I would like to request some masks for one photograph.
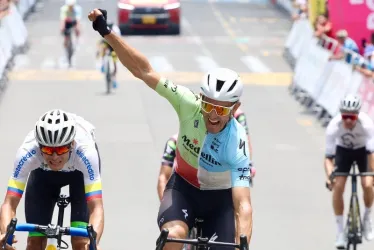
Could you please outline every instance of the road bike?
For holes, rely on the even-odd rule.
[[[74,47],[72,39],[72,31],[73,27],[72,27],[65,29],[65,33],[64,33],[67,38],[66,52],[67,58],[68,63],[69,67],[72,67],[72,58],[74,51]]]
[[[348,216],[347,222],[345,230],[347,238],[347,245],[346,249],[349,250],[351,245],[353,246],[353,250],[357,250],[357,245],[362,243],[362,235],[363,231],[361,217],[358,197],[357,190],[357,177],[362,176],[374,176],[374,172],[358,173],[356,171],[357,164],[355,161],[352,165],[352,173],[337,172],[333,172],[330,177],[331,183],[335,177],[340,176],[351,176],[351,180],[352,192],[351,196],[350,201]]]
[[[70,201],[70,197],[60,194],[57,202],[58,210],[58,220],[57,225],[51,224],[47,225],[39,225],[26,223],[24,224],[17,224],[17,219],[13,218],[7,228],[5,239],[5,241],[7,244],[12,245],[14,233],[17,231],[30,232],[38,232],[43,234],[47,237],[47,241],[46,250],[52,250],[69,249],[69,244],[62,240],[62,236],[66,235],[75,236],[85,237],[89,238],[90,242],[90,250],[97,250],[96,242],[97,234],[93,229],[92,225],[88,225],[86,229],[85,228],[69,227],[63,227],[63,222],[64,212],[65,208],[69,205]],[[5,243],[4,243],[1,249],[5,249]],[[62,242],[66,246],[60,246]]]
[[[111,64],[114,64],[112,56],[110,49],[106,48],[105,51],[103,58],[103,69],[102,71],[105,75],[107,92],[108,95],[111,91],[112,85],[112,76],[113,74],[111,65],[112,66],[114,71],[114,65]]]
[[[248,250],[248,243],[247,238],[244,234],[240,236],[240,244],[231,243],[223,242],[218,242],[207,238],[202,236],[202,226],[203,220],[198,218],[195,221],[195,227],[196,231],[190,232],[190,236],[196,234],[194,238],[190,239],[182,239],[168,238],[169,233],[168,229],[163,229],[160,234],[156,242],[156,250],[162,250],[163,248],[168,242],[181,243],[185,244],[184,249],[197,250],[207,250],[211,247],[215,246],[216,247],[234,247],[240,250]],[[186,245],[190,245],[190,248],[186,248]]]

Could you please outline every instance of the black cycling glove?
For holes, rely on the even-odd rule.
[[[98,16],[94,22],[92,24],[94,30],[97,31],[103,37],[106,35],[110,34],[111,30],[108,26],[106,21],[107,19],[107,11],[102,9],[99,9],[102,14],[103,15]]]

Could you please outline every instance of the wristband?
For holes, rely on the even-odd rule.
[[[103,10],[99,9],[103,14],[98,16],[92,24],[94,30],[98,31],[99,34],[103,37],[106,35],[110,34],[111,30],[108,26],[106,20],[106,10]]]

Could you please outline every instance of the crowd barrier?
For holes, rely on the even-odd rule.
[[[286,40],[285,47],[287,58],[291,60],[294,67],[293,83],[290,86],[291,93],[304,105],[308,108],[310,112],[315,114],[325,127],[331,118],[339,113],[339,103],[346,94],[357,94],[363,101],[362,111],[367,112],[374,120],[374,88],[373,79],[365,76],[353,67],[364,64],[365,59],[352,51],[345,50],[345,54],[351,59],[339,60],[329,60],[329,57],[335,53],[338,45],[336,40],[326,37],[319,39],[314,36],[314,31],[308,20],[303,19],[295,22]]]
[[[35,0],[20,0],[17,4],[13,2],[10,3],[9,8],[9,13],[4,17],[0,19],[0,94],[4,91],[6,86],[7,80],[7,74],[11,69],[13,65],[13,60],[14,56],[24,51],[27,47],[27,43],[28,33],[24,22],[24,18],[27,14],[30,9],[34,7],[35,3]]]

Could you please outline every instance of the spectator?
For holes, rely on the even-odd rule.
[[[328,19],[326,14],[322,14],[317,17],[315,24],[315,36],[321,39],[322,35],[326,35],[331,38],[332,38],[332,24]]]
[[[351,52],[359,53],[359,49],[355,41],[349,37],[348,36],[348,32],[345,30],[338,30],[336,34],[337,42],[338,40],[339,45],[337,53],[336,53],[330,57],[330,60],[340,60],[344,58],[344,56],[347,63],[351,63],[352,56]]]
[[[297,20],[301,17],[305,17],[307,14],[307,9],[308,3],[307,5],[307,0],[294,0],[293,3],[293,5],[296,9],[296,14],[295,12],[292,16],[292,18],[295,22]]]

